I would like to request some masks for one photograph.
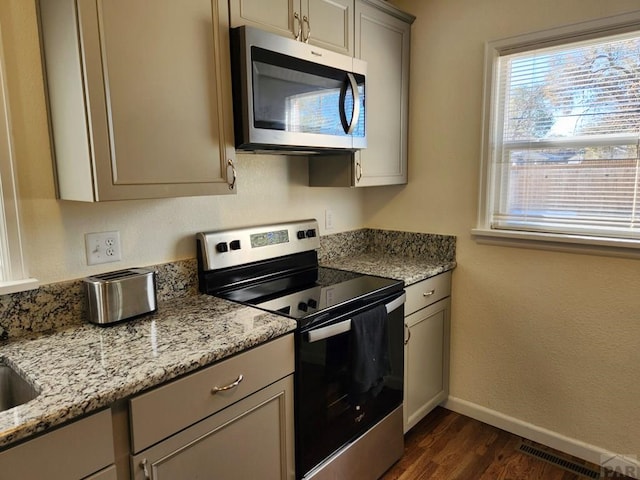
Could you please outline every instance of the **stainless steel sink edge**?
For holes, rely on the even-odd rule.
[[[41,393],[41,389],[36,382],[17,365],[6,357],[0,356],[0,413],[10,409],[27,403],[38,397]]]

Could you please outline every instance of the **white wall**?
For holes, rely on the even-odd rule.
[[[299,157],[240,155],[236,162],[239,176],[237,196],[203,197],[87,204],[56,200],[48,133],[34,0],[3,0],[0,4],[0,20],[3,30],[15,143],[25,234],[26,253],[31,273],[43,283],[79,278],[95,273],[114,270],[136,265],[147,265],[195,257],[195,232],[206,230],[311,217],[320,219],[323,233],[325,207],[334,210],[335,232],[362,227],[361,192],[353,189],[307,188],[307,160]],[[124,259],[120,262],[87,268],[84,250],[84,234],[88,232],[120,230]]]
[[[480,153],[483,50],[485,41],[597,18],[640,8],[638,0],[397,0],[392,3],[417,16],[412,32],[409,184],[405,187],[381,188],[366,191],[365,200],[368,226],[457,235],[457,266],[453,278],[451,395],[582,442],[620,453],[640,455],[640,416],[637,409],[640,396],[640,260],[478,245],[469,234],[476,221]]]

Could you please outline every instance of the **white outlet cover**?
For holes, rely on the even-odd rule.
[[[325,230],[332,230],[334,227],[334,215],[332,210],[327,209],[326,211],[325,209]]]
[[[97,232],[85,234],[85,241],[87,264],[92,265],[107,263],[116,262],[121,260],[121,247],[119,231],[110,231],[108,232]]]

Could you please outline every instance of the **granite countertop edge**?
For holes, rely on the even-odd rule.
[[[35,399],[0,413],[0,450],[14,443],[104,408],[116,402],[291,332],[297,327],[294,320],[236,304],[207,295],[198,295],[159,303],[157,313],[111,326],[100,326],[85,324],[0,344],[0,361],[12,367],[27,378],[40,392]]]

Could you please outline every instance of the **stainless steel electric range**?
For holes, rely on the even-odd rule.
[[[197,234],[199,288],[202,292],[296,319],[295,413],[296,479],[340,478],[364,480],[377,478],[402,456],[403,450],[402,404],[403,395],[404,286],[402,281],[322,267],[318,265],[319,231],[315,219],[295,222],[202,233]]]

